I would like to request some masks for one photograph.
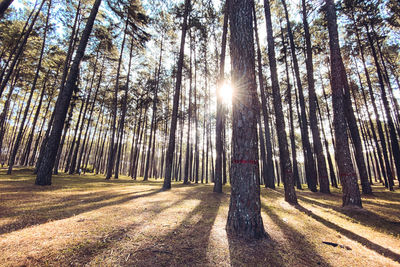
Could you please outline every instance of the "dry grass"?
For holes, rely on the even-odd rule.
[[[161,181],[138,182],[124,177],[119,180],[106,181],[100,176],[72,176],[62,175],[56,176],[52,187],[38,187],[33,185],[34,177],[29,170],[16,170],[12,176],[6,176],[4,168],[0,172],[0,265],[5,266],[168,266],[352,266],[400,266],[400,192],[389,192],[380,187],[374,187],[375,195],[363,198],[364,210],[349,210],[340,208],[341,196],[338,190],[327,196],[307,191],[298,192],[300,205],[294,208],[284,202],[282,187],[276,190],[262,189],[262,208],[264,224],[270,239],[251,242],[245,242],[227,236],[224,228],[228,211],[229,189],[224,187],[225,194],[219,195],[213,193],[210,185],[188,185],[173,184],[173,190],[160,192]],[[323,241],[338,243],[337,247],[326,245]]]

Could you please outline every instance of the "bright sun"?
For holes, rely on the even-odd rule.
[[[224,82],[222,86],[219,91],[219,96],[224,104],[230,104],[232,101],[233,89],[230,83],[228,82]]]

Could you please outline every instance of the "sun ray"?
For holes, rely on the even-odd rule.
[[[231,82],[225,81],[221,87],[219,91],[219,96],[224,104],[226,105],[231,104],[232,100],[233,93],[233,89],[230,83]]]

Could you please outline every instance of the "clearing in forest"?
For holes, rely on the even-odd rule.
[[[5,266],[169,266],[361,266],[400,266],[400,191],[389,192],[378,186],[373,186],[374,196],[362,197],[364,209],[352,210],[341,208],[341,192],[335,189],[330,196],[298,190],[299,206],[295,207],[288,205],[283,198],[283,188],[279,187],[275,190],[261,188],[262,216],[269,238],[258,241],[246,242],[228,237],[225,230],[229,200],[229,187],[225,186],[223,194],[212,193],[212,186],[199,184],[183,185],[174,182],[172,191],[160,192],[162,181],[153,179],[147,182],[134,181],[126,177],[115,180],[107,181],[101,176],[88,175],[80,176],[59,175],[54,177],[52,186],[44,187],[34,186],[34,177],[31,169],[19,169],[11,176],[5,175],[5,169],[0,169],[0,265]]]

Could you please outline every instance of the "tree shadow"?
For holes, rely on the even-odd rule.
[[[367,239],[350,231],[339,226],[317,215],[311,211],[299,205],[295,208],[306,214],[317,221],[334,230],[342,234],[348,238],[351,239],[380,254],[395,261],[400,263],[400,255],[396,253],[391,250],[374,243]]]
[[[298,231],[283,221],[272,209],[261,202],[261,208],[282,231],[285,236],[290,248],[284,247],[280,241],[275,240],[271,237],[253,241],[248,241],[228,235],[229,248],[230,256],[231,266],[302,266],[331,266],[323,257],[318,254],[314,245],[307,241],[306,237]],[[278,190],[268,189],[262,191],[262,197],[266,199],[271,199],[282,198],[283,194]],[[268,226],[266,231],[268,234]]]
[[[374,206],[379,209],[382,208],[392,209],[394,213],[400,210],[400,202],[399,204],[387,203],[379,203],[369,200],[363,199],[362,202],[369,205]],[[393,215],[398,215],[396,214],[395,214]],[[400,216],[399,214],[398,216]]]
[[[165,206],[159,205],[166,201],[164,199],[153,202],[149,202],[151,206],[150,208],[146,209],[146,214],[140,213],[145,218],[140,222],[133,223],[125,226],[114,225],[111,231],[103,232],[90,239],[85,239],[78,242],[74,242],[63,249],[53,252],[49,255],[38,257],[28,257],[25,259],[21,259],[26,266],[32,266],[47,265],[50,259],[52,266],[81,266],[85,264],[89,264],[94,257],[108,250],[117,243],[128,239],[131,240],[129,233],[135,230],[136,228],[144,223],[151,223],[152,216],[155,214],[159,214],[164,210],[181,202],[189,199],[193,199],[193,193],[196,194],[200,187],[189,192],[184,192],[184,197],[177,200]],[[120,256],[121,260],[121,265],[127,265],[124,258]],[[145,196],[152,196],[149,194]]]
[[[164,235],[155,237],[152,244],[143,244],[133,252],[130,261],[124,263],[124,265],[132,266],[186,266],[191,265],[204,266],[208,264],[207,259],[207,250],[211,231],[218,213],[219,208],[222,200],[227,195],[222,195],[211,192],[204,193],[200,191],[196,193],[192,191],[185,200],[194,199],[201,200],[191,212],[186,215],[181,224]]]
[[[85,265],[82,263],[87,263],[91,261],[89,260],[100,252],[109,249],[115,243],[127,237],[127,232],[135,229],[139,225],[135,224],[131,224],[124,228],[120,228],[116,229],[109,233],[103,234],[99,237],[93,240],[84,240],[69,246],[61,250],[56,251],[54,255],[52,254],[39,257],[29,257],[29,256],[25,259],[20,259],[24,261],[21,266],[49,266],[49,259],[51,259],[51,266],[80,266]]]
[[[282,260],[277,252],[277,243],[273,240],[267,237],[257,240],[247,240],[234,236],[228,234],[229,253],[231,266],[285,266],[284,261]]]
[[[62,205],[53,205],[44,208],[38,205],[38,208],[28,212],[31,216],[21,216],[22,218],[16,221],[0,226],[0,234],[10,233],[34,225],[43,224],[49,222],[49,221],[65,219],[82,213],[92,211],[103,207],[122,204],[131,200],[139,198],[151,196],[160,192],[160,190],[146,190],[138,192],[119,194],[106,194],[98,196],[86,198],[84,202],[75,200],[73,195],[72,200]],[[114,198],[121,198],[113,201],[103,202]],[[0,216],[3,217],[9,217],[8,214]],[[86,206],[83,206],[88,203],[92,205]],[[151,192],[145,193],[147,191]]]
[[[269,207],[262,203],[261,204],[262,208],[271,219],[283,232],[289,244],[290,249],[285,248],[278,242],[272,239],[267,239],[251,242],[246,242],[228,236],[231,261],[231,265],[235,266],[252,265],[272,266],[292,266],[296,265],[307,266],[331,266],[317,252],[315,247],[310,243],[306,241],[306,237],[297,230],[286,223]]]
[[[308,197],[304,197],[298,194],[298,199],[310,204],[315,205],[327,209],[331,209],[335,211],[345,215],[349,217],[353,220],[365,226],[370,227],[384,233],[389,233],[395,236],[399,235],[400,231],[400,222],[392,221],[364,208],[365,209],[348,209],[329,204],[319,202],[319,201],[312,199]]]

